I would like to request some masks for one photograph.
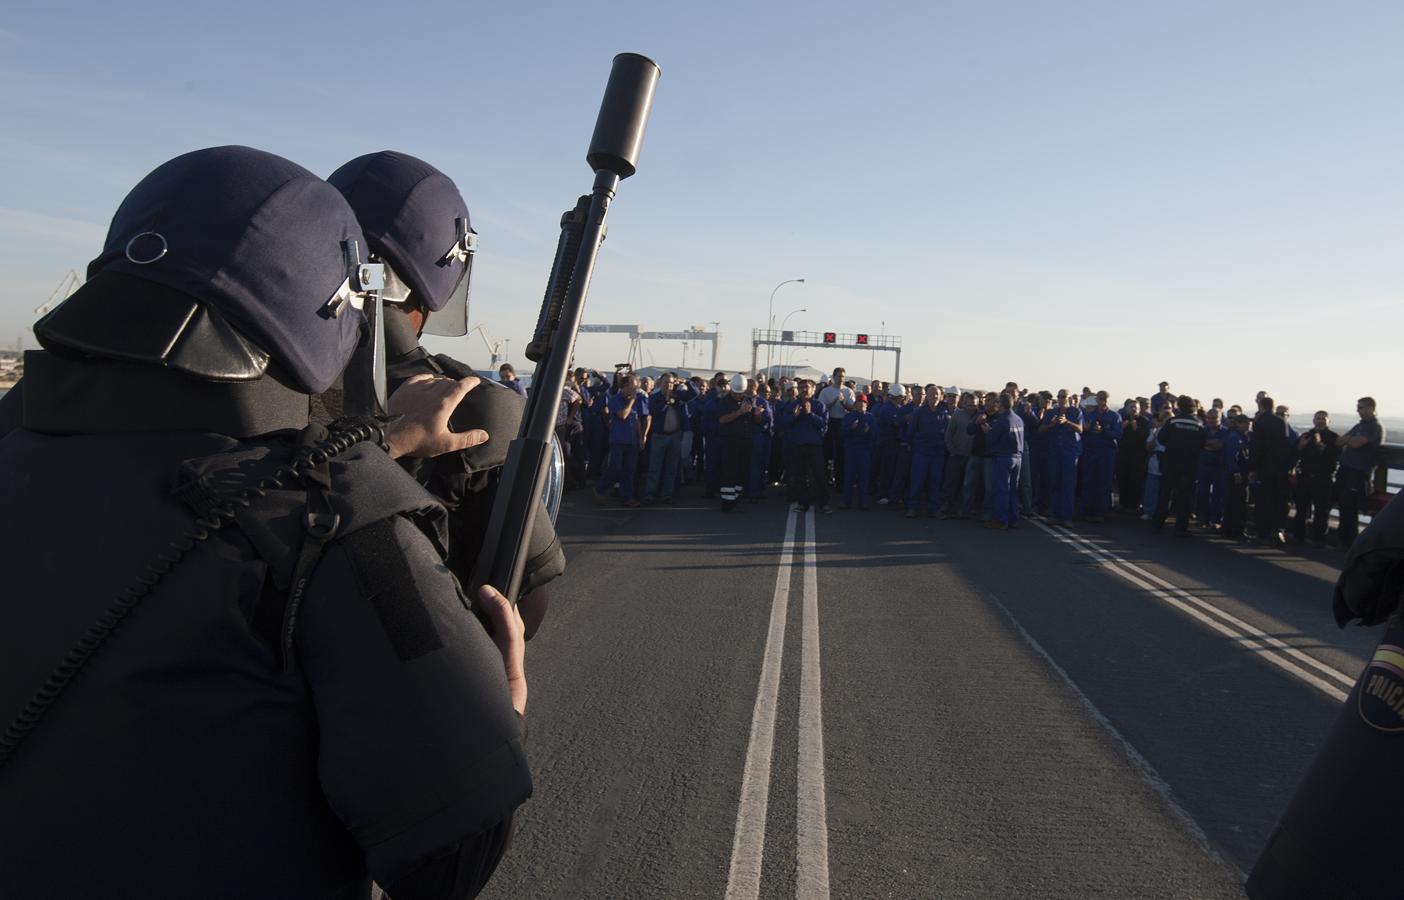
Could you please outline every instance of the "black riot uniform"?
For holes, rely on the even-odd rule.
[[[445,324],[437,333],[461,333],[465,330],[476,233],[472,229],[467,206],[452,180],[429,164],[403,153],[384,151],[352,159],[327,178],[345,197],[356,213],[372,254],[393,272],[386,313],[389,386],[392,390],[417,374],[461,378],[474,374],[470,367],[444,354],[432,355],[418,344],[421,330]],[[488,380],[469,393],[451,419],[454,430],[484,429],[490,436],[488,443],[428,460],[401,460],[408,471],[450,510],[450,567],[463,583],[470,583],[486,529],[510,441],[517,433],[525,403],[520,394]],[[549,516],[537,515],[523,579],[521,610],[531,637],[546,612],[545,585],[565,572],[565,557]]]
[[[1256,479],[1254,502],[1258,539],[1274,543],[1281,541],[1280,533],[1285,521],[1289,496],[1289,475],[1294,459],[1294,448],[1289,440],[1286,422],[1269,409],[1258,412],[1254,420],[1250,443],[1250,463],[1252,473]]]
[[[1160,465],[1162,480],[1152,524],[1154,533],[1162,530],[1168,515],[1170,502],[1174,503],[1176,515],[1176,530],[1182,534],[1188,533],[1189,519],[1193,506],[1197,460],[1206,440],[1202,424],[1181,405],[1180,411],[1163,425],[1158,435],[1159,443],[1166,448],[1161,455]]]
[[[445,510],[377,447],[384,434],[374,420],[327,431],[308,427],[308,395],[328,388],[361,336],[362,316],[350,305],[343,242],[363,240],[353,214],[337,191],[291,162],[247,148],[219,148],[180,156],[155,170],[123,201],[86,285],[35,327],[46,351],[27,354],[21,425],[0,441],[0,562],[8,581],[0,615],[0,840],[0,895],[6,898],[109,897],[369,897],[372,876],[396,899],[471,896],[488,879],[504,848],[512,812],[531,792],[520,719],[512,708],[500,654],[471,613],[445,566]]]
[[[1385,625],[1383,635],[1330,728],[1320,739],[1318,750],[1250,874],[1244,890],[1252,900],[1315,900],[1329,897],[1356,900],[1394,900],[1404,895],[1404,875],[1399,864],[1399,811],[1404,805],[1404,779],[1400,775],[1404,754],[1404,615],[1399,604],[1404,585],[1404,505],[1396,501],[1385,506],[1351,547],[1333,593],[1334,619],[1343,628],[1356,619],[1363,626]]]
[[[1292,534],[1299,542],[1308,539],[1308,518],[1311,520],[1309,533],[1312,540],[1320,542],[1325,541],[1334,497],[1334,476],[1340,451],[1336,444],[1339,436],[1327,427],[1306,432],[1304,445],[1298,451],[1297,481],[1294,490],[1296,512],[1292,522]]]

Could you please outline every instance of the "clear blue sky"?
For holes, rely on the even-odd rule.
[[[652,55],[664,70],[638,176],[622,185],[586,318],[669,330],[721,320],[723,367],[748,366],[750,328],[763,326],[768,292],[783,278],[808,279],[780,290],[775,315],[806,306],[791,327],[901,334],[904,380],[1108,388],[1116,396],[1151,393],[1161,377],[1196,396],[1243,402],[1264,387],[1295,408],[1352,409],[1355,396],[1375,393],[1385,414],[1403,414],[1393,344],[1404,331],[1404,116],[1404,3],[1267,2],[713,3],[330,4],[286,3],[135,3],[19,2],[0,21],[0,253],[10,282],[0,305],[0,341],[12,347],[60,276],[96,255],[109,217],[128,188],[162,160],[197,147],[241,142],[286,155],[322,175],[359,153],[393,147],[424,157],[452,175],[468,199],[480,237],[471,320],[510,340],[518,363],[540,299],[561,213],[591,181],[583,156],[612,54],[626,49]],[[625,352],[621,338],[585,336],[578,347],[582,362],[608,365]],[[810,351],[801,358],[867,375],[868,354]],[[681,363],[680,345],[650,346],[658,364]],[[452,350],[478,366],[488,361],[477,340]]]

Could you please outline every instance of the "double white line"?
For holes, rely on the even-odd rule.
[[[1224,635],[1292,676],[1340,702],[1345,701],[1356,679],[1268,634],[1254,626],[1133,563],[1122,559],[1112,552],[1065,528],[1049,526],[1036,520],[1028,520],[1057,540],[1096,560],[1101,566],[1158,599]]]
[[[797,514],[791,509],[787,519],[742,780],[725,900],[756,900],[760,890],[777,707],[795,542]],[[814,539],[814,512],[806,513],[802,568],[803,607],[799,725],[798,730],[796,896],[802,900],[828,900],[829,891],[826,801],[824,767],[816,557]]]

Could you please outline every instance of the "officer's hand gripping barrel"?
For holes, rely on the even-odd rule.
[[[494,586],[515,605],[519,595],[533,521],[543,508],[542,498],[551,452],[551,437],[599,246],[604,237],[606,213],[620,181],[634,174],[660,71],[653,61],[636,53],[616,55],[586,159],[595,174],[593,190],[562,217],[561,234],[534,336],[525,353],[537,365],[519,433],[510,446],[469,595],[476,607],[477,588],[485,584]]]

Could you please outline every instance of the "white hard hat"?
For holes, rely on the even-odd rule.
[[[892,397],[906,397],[906,388],[900,383],[896,383],[894,382],[888,386],[888,394]]]
[[[744,394],[749,385],[749,380],[743,375],[738,373],[732,376],[730,383],[730,391],[735,394]]]

